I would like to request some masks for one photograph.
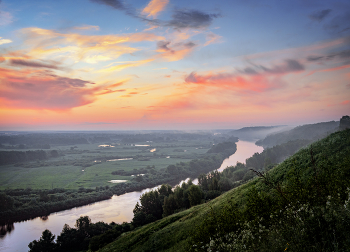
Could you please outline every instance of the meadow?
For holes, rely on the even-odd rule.
[[[93,188],[103,186],[112,186],[111,180],[125,180],[130,181],[134,176],[113,175],[112,172],[116,173],[123,171],[129,174],[136,175],[141,171],[149,167],[156,171],[160,171],[170,165],[202,157],[209,149],[212,145],[211,139],[205,140],[182,140],[170,143],[139,142],[134,144],[112,143],[100,144],[102,143],[83,144],[79,144],[64,146],[51,146],[51,150],[57,150],[59,154],[58,157],[30,162],[11,164],[0,166],[0,189],[32,188],[33,189],[51,189],[56,188],[77,189],[82,187],[87,188]],[[103,147],[100,145],[111,146],[115,147]],[[128,159],[126,160],[115,160],[117,159]]]

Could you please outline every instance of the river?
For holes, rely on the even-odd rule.
[[[3,235],[0,235],[0,251],[5,252],[21,252],[29,250],[28,243],[34,240],[38,240],[45,229],[49,229],[56,236],[60,234],[65,223],[74,228],[75,221],[81,216],[89,216],[93,222],[103,221],[104,222],[109,223],[113,221],[117,223],[130,222],[133,217],[133,209],[140,197],[144,192],[149,191],[154,188],[142,190],[141,192],[133,192],[118,196],[114,195],[111,199],[98,202],[88,205],[50,214],[47,218],[37,218],[22,222],[17,222],[13,224],[12,230]],[[228,166],[234,165],[238,162],[245,163],[245,159],[257,152],[262,152],[263,148],[254,144],[253,142],[239,141],[237,144],[237,151],[228,158],[224,160],[221,166],[218,170],[221,171]],[[198,184],[198,181],[194,179],[194,183]]]

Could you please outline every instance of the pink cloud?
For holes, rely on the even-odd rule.
[[[151,0],[147,6],[143,9],[142,14],[144,14],[148,16],[146,17],[151,17],[156,18],[159,12],[163,11],[168,3],[169,3],[169,0]]]
[[[50,71],[46,70],[16,70],[0,68],[0,81],[2,84],[0,87],[0,102],[8,107],[12,107],[28,109],[67,110],[76,107],[82,106],[91,103],[96,100],[96,96],[119,91],[111,89],[121,86],[124,83],[122,82],[109,85],[99,86],[92,82],[76,78],[63,77],[54,74]]]
[[[241,91],[242,92],[246,91],[261,92],[271,89],[275,89],[283,86],[283,82],[277,77],[270,77],[263,75],[247,76],[228,73],[224,73],[200,75],[194,72],[193,72],[185,78],[185,82],[200,85],[207,86],[216,87],[220,89]]]

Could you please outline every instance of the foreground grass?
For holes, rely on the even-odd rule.
[[[245,195],[250,187],[258,182],[257,178],[245,184],[228,192],[227,192],[211,201],[191,208],[164,218],[153,223],[148,224],[133,231],[125,234],[116,241],[101,249],[98,251],[131,251],[135,252],[140,251],[188,251],[189,249],[191,239],[190,234],[192,234],[201,222],[210,214],[226,206],[231,200],[240,201],[243,195]]]

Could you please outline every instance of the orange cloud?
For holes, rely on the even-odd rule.
[[[147,17],[151,17],[156,18],[159,12],[163,11],[169,2],[169,0],[151,0],[147,6],[143,9],[142,14],[147,15]]]
[[[269,89],[275,89],[283,86],[283,82],[278,78],[273,78],[263,75],[246,76],[227,73],[212,74],[210,73],[206,75],[200,75],[194,72],[193,72],[185,78],[185,82],[199,85],[204,86],[209,86],[227,90],[234,90],[240,92],[245,92],[249,91],[258,92],[262,92]]]
[[[117,58],[124,54],[137,52],[140,49],[128,46],[127,43],[135,43],[145,41],[155,41],[164,39],[164,37],[155,35],[155,34],[143,32],[124,35],[83,35],[76,33],[61,33],[51,30],[44,29],[33,27],[20,29],[20,33],[24,40],[24,44],[30,51],[26,54],[30,57],[37,58],[51,58],[53,57],[73,60],[73,62],[83,61],[89,63],[97,63],[102,61],[106,61]]]
[[[332,68],[321,70],[323,72],[335,71],[345,69],[350,67],[350,64],[346,65],[345,65]]]
[[[3,106],[28,109],[66,110],[76,107],[82,106],[91,103],[96,100],[96,96],[118,91],[113,89],[124,84],[125,81],[108,85],[101,85],[97,86],[95,83],[76,78],[63,77],[54,74],[48,70],[35,69],[35,70],[26,69],[22,70],[16,70],[0,68],[0,102]]]
[[[212,33],[214,32],[209,32],[206,36],[206,40],[207,40],[205,44],[203,45],[206,46],[210,44],[219,43],[221,38],[223,37],[216,34]]]
[[[77,27],[73,27],[73,29],[80,30],[100,30],[99,26],[85,25],[83,26]]]
[[[103,69],[98,71],[99,72],[110,72],[119,71],[129,67],[135,67],[153,61],[153,59],[147,59],[149,60],[136,61],[131,63],[123,64],[118,65]]]

